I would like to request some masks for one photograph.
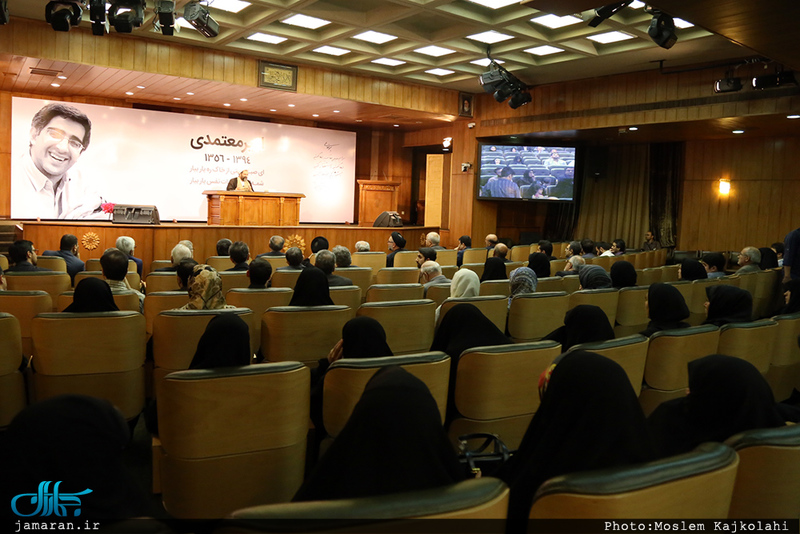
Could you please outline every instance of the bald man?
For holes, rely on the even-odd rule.
[[[486,249],[489,250],[493,249],[497,244],[498,243],[498,239],[496,235],[494,234],[488,234],[485,238]]]

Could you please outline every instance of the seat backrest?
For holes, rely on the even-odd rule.
[[[485,264],[483,263],[472,263],[468,264],[464,262],[460,268],[467,269],[471,270],[477,274],[479,278],[483,275]]]
[[[774,351],[771,364],[775,366],[795,365],[800,363],[800,346],[798,343],[798,337],[800,337],[800,312],[787,315],[779,315],[771,318],[779,325],[775,337],[775,342]]]
[[[19,322],[22,341],[22,351],[26,356],[30,356],[33,352],[33,348],[31,334],[31,324],[34,317],[40,313],[52,312],[53,306],[50,295],[44,291],[39,290],[35,291],[0,291],[0,312],[9,313],[16,317]]]
[[[83,280],[89,278],[93,278],[104,279],[102,271],[97,270],[93,271],[83,270],[85,271],[78,272],[75,276],[75,285],[76,285]]]
[[[211,256],[206,259],[205,263],[213,268],[218,271],[224,271],[231,268],[234,265],[229,256]]]
[[[505,263],[506,274],[508,278],[509,277],[512,271],[518,268],[523,266],[523,261],[513,262],[510,261]]]
[[[586,343],[573,346],[567,352],[582,350],[591,351],[606,357],[618,363],[625,371],[637,396],[641,391],[649,341],[647,337],[637,334],[602,342]]]
[[[361,295],[361,288],[356,285],[351,285],[349,286],[338,286],[330,287],[329,292],[332,302],[337,305],[344,305],[349,307],[351,311],[351,318],[355,317],[356,311],[361,304],[362,300]]]
[[[453,306],[463,303],[468,303],[475,306],[502,331],[505,331],[506,320],[508,313],[508,309],[507,298],[501,295],[490,295],[486,296],[448,298],[442,303],[438,321],[440,323],[445,315]]]
[[[789,425],[777,428],[750,430],[731,437],[725,443],[736,451],[739,457],[739,466],[729,516],[731,518],[755,518],[760,517],[796,519],[800,514],[800,425]]]
[[[598,256],[594,258],[593,264],[596,265],[601,266],[606,272],[610,272],[610,268],[612,263],[612,257],[608,256]]]
[[[564,291],[564,277],[555,276],[538,278],[537,292],[545,292]]]
[[[447,249],[449,250],[437,250],[437,258],[436,260],[442,267],[447,266],[453,266],[457,265],[457,250]]]
[[[671,282],[665,282],[669,285],[673,286],[680,292],[684,299],[688,307],[693,297],[694,289],[691,281],[680,281],[676,280]]]
[[[665,391],[684,390],[688,387],[688,375],[687,366],[689,362],[716,352],[718,347],[720,332],[715,325],[702,325],[681,329],[660,331],[653,334],[650,339],[645,370],[645,382],[652,388]]]
[[[705,320],[706,316],[705,304],[708,300],[706,289],[709,285],[717,284],[719,280],[713,279],[703,279],[691,281],[692,291],[691,297],[685,300],[690,312],[690,316],[687,322],[692,325],[696,325],[700,324]]]
[[[662,272],[662,268],[658,267],[651,267],[644,269],[640,272],[637,272],[637,286],[648,286],[654,283],[660,282],[663,276]]]
[[[740,275],[733,274],[735,275],[730,275],[717,278],[717,283],[720,285],[729,285],[735,287],[740,287]]]
[[[85,271],[102,271],[100,260],[99,258],[90,258],[85,261]]]
[[[273,288],[282,287],[294,289],[295,286],[302,270],[290,269],[292,270],[279,270],[274,272],[271,279],[271,285]]]
[[[570,295],[569,306],[569,310],[579,305],[594,305],[600,307],[606,315],[612,327],[615,323],[619,297],[619,291],[614,288],[606,288],[602,289],[593,289],[576,291]]]
[[[293,294],[293,289],[282,287],[277,288],[255,289],[237,288],[233,288],[226,293],[225,297],[228,304],[240,308],[248,308],[252,310],[254,315],[258,319],[257,323],[260,323],[260,317],[270,308],[276,306],[288,306]]]
[[[767,374],[774,351],[775,342],[778,331],[778,324],[770,319],[745,323],[731,323],[723,325],[720,329],[720,336],[718,348],[718,353],[740,358],[750,362],[763,374]]]
[[[421,299],[424,295],[424,289],[422,285],[418,283],[408,283],[404,284],[374,284],[368,289],[366,297],[366,302],[381,302],[392,301]]]
[[[0,312],[0,358],[0,429],[8,426],[13,419],[27,404],[25,386],[25,382],[21,373],[17,370],[21,363],[22,343],[19,320],[11,314]]]
[[[469,264],[478,263],[483,264],[487,258],[488,250],[484,248],[472,248],[468,249],[465,249],[462,258],[462,264]]]
[[[774,295],[777,293],[781,293],[782,273],[780,269],[770,269],[757,272],[756,285],[753,304],[754,310],[754,318],[760,318],[769,316],[776,312],[774,305],[775,300]]]
[[[415,249],[414,251],[401,251],[396,253],[394,257],[394,267],[413,267],[417,268],[416,258],[417,258],[418,253]]]
[[[447,279],[451,280],[459,268],[455,265],[443,265],[445,266],[441,266],[442,273]]]
[[[140,308],[138,295],[133,290],[112,290],[113,299],[120,311],[132,311],[139,312]],[[57,301],[57,311],[61,312],[73,302],[74,291],[68,291],[59,295]]]
[[[612,325],[615,329],[615,334],[620,337],[633,334],[645,329],[649,321],[648,311],[645,306],[647,299],[649,287],[627,287],[619,290],[618,295],[618,301],[616,318],[617,326]]]
[[[361,295],[362,301],[364,300],[369,286],[373,284],[373,277],[374,277],[372,268],[368,267],[351,266],[346,268],[336,268],[335,273],[339,275],[350,279],[354,285],[361,287]]]
[[[150,265],[149,272],[153,272],[157,269],[173,266],[171,260],[153,260]]]
[[[563,288],[569,295],[579,290],[580,286],[580,281],[578,275],[568,275],[563,277]]]
[[[410,355],[375,358],[343,359],[337,360],[328,368],[323,385],[323,420],[325,429],[330,436],[336,437],[345,425],[361,397],[367,383],[374,374],[382,368],[395,365],[402,367],[425,383],[436,401],[443,422],[445,417],[451,358],[443,352],[424,352]]]
[[[566,267],[567,261],[566,259],[557,259],[550,261],[550,269],[551,275],[555,276],[558,271],[564,271]]]
[[[530,245],[518,245],[511,247],[509,258],[511,262],[522,262],[527,261],[531,251]]]
[[[357,310],[357,316],[368,316],[377,320],[383,327],[386,333],[387,343],[395,355],[425,351],[429,349],[433,341],[436,303],[429,299],[365,303]]]
[[[45,291],[50,295],[52,310],[55,310],[55,306],[57,302],[58,295],[71,289],[71,280],[69,274],[60,272],[36,271],[38,272],[11,272],[5,273],[8,291],[29,291],[40,290]]]
[[[450,295],[451,283],[445,283],[443,284],[436,284],[428,287],[424,294],[424,297],[435,301],[437,305],[441,305]]]
[[[416,267],[397,267],[387,268],[385,267],[378,270],[376,280],[376,284],[403,284],[418,283],[419,279],[419,269]]]
[[[664,283],[671,282],[678,282],[678,271],[681,265],[667,265],[663,266],[661,271],[662,277],[660,281]]]
[[[147,289],[147,295],[156,292],[172,292],[179,289],[177,274],[174,272],[151,272],[146,276],[145,281]]]
[[[565,315],[568,309],[570,295],[563,291],[557,292],[548,292],[524,294],[512,300],[508,315],[508,333],[516,343],[535,341],[539,340],[557,328],[563,325]]]
[[[148,335],[153,333],[153,323],[156,316],[163,311],[179,308],[188,303],[188,293],[183,290],[181,291],[168,291],[152,292],[148,291],[144,301],[144,314],[146,321],[146,330]]]
[[[593,519],[602,518],[608,520],[627,518],[634,519],[671,518],[704,519],[724,519],[728,516],[738,465],[738,457],[732,449],[719,443],[704,443],[692,452],[649,463],[602,470],[570,474],[547,480],[536,492],[529,516],[533,519]]]
[[[48,269],[52,271],[67,272],[67,267],[64,258],[57,256],[38,256],[37,262],[37,266],[43,268]]]
[[[261,349],[265,359],[272,362],[287,361],[299,361],[311,364],[326,356],[336,343],[341,339],[343,326],[351,317],[351,311],[348,306],[338,305],[327,305],[325,306],[287,306],[270,308],[262,317],[261,336]]]
[[[757,281],[758,272],[751,272],[747,273],[739,274],[739,287],[749,292],[755,302],[758,280]]]
[[[1,268],[4,272],[5,271],[9,268],[9,264],[7,256],[4,254],[0,254],[0,270]]]
[[[508,297],[510,294],[510,283],[508,279],[503,280],[492,280],[482,281],[480,284],[479,295],[483,296],[492,295],[500,295]]]
[[[247,288],[250,284],[250,280],[247,271],[233,271],[227,272],[223,271],[218,273],[222,282],[222,289],[223,293],[235,288]]]
[[[379,252],[355,252],[351,254],[352,265],[362,267],[368,267],[372,268],[373,277],[377,276],[379,270],[386,267],[386,253],[378,251]],[[377,283],[375,279],[370,283]]]
[[[158,400],[159,435],[164,452],[160,465],[161,486],[165,507],[173,516],[183,518],[220,518],[239,508],[259,504],[288,501],[301,485],[303,477],[308,423],[310,378],[308,369],[297,361],[222,369],[194,370],[171,373],[163,380]]]

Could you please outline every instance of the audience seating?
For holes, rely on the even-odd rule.
[[[85,271],[102,271],[101,263],[100,262],[100,258],[90,258],[85,261]],[[128,262],[128,272],[132,271],[137,272],[137,265],[133,260],[129,259]]]
[[[488,250],[484,248],[470,248],[464,250],[462,257],[462,264],[468,264],[477,263],[484,264],[487,258],[488,254]]]
[[[286,361],[300,361],[314,367],[319,359],[327,357],[328,353],[341,338],[343,325],[352,317],[349,306],[337,305],[326,305],[324,306],[290,306],[272,307],[262,316],[261,337],[261,349],[265,360],[273,362]]]
[[[420,299],[424,297],[424,287],[418,283],[389,283],[385,284],[375,284],[369,287],[366,297],[365,302],[381,302]]]
[[[600,266],[607,272],[610,272],[610,268],[612,263],[612,257],[608,256],[596,256],[593,260],[592,264]]]
[[[41,313],[53,312],[53,305],[50,295],[44,291],[0,291],[0,312],[8,313],[16,317],[19,322],[21,335],[22,351],[25,356],[30,356],[33,352],[33,348],[31,330],[31,324],[34,317]]]
[[[769,518],[774,519],[797,519],[800,515],[800,453],[800,425],[790,425],[776,428],[750,430],[731,437],[725,443],[736,451],[739,457],[739,465],[729,514],[729,518],[742,519]]]
[[[425,351],[429,349],[433,341],[436,303],[429,299],[420,299],[390,302],[375,302],[362,304],[357,312],[357,316],[369,316],[379,321],[384,328],[387,338],[387,342],[392,351],[396,355]]]
[[[537,288],[537,292],[544,292],[563,291],[564,289],[563,277],[555,276],[538,278]]]
[[[447,266],[457,266],[457,250],[449,249],[445,250],[437,250],[437,261],[443,268]]]
[[[308,423],[310,378],[308,369],[296,361],[221,369],[191,370],[172,373],[166,376],[160,389],[158,402],[159,440],[157,451],[163,502],[166,510],[175,518],[220,518],[240,508],[254,505],[289,501],[303,481]]]
[[[4,254],[0,254],[0,270],[1,268],[4,272],[5,271],[9,268],[9,264],[7,256]]]
[[[442,284],[436,284],[431,286],[426,290],[424,294],[424,298],[432,299],[437,305],[441,305],[450,295],[450,291],[451,283],[444,283]]]
[[[262,258],[267,260],[271,264],[273,275],[277,270],[279,268],[288,266],[287,261],[286,263],[285,255],[281,256],[262,256]]]
[[[113,298],[120,311],[131,311],[140,312],[140,303],[138,295],[133,290],[112,290]],[[68,291],[59,295],[57,301],[57,311],[61,312],[73,302],[74,291]]]
[[[362,302],[361,293],[361,287],[354,285],[348,286],[338,286],[330,287],[329,292],[331,299],[335,305],[344,305],[350,307],[350,318],[356,317],[355,316],[356,311]]]
[[[661,403],[671,399],[685,396],[688,385],[687,364],[694,360],[717,352],[719,341],[719,329],[713,325],[703,325],[688,328],[655,332],[650,338],[644,376],[645,385],[638,397],[643,410],[647,416]]]
[[[602,289],[585,289],[576,291],[570,295],[569,302],[569,310],[579,305],[592,305],[600,307],[606,315],[612,328],[615,324],[619,297],[618,290],[614,288],[606,288]]]
[[[146,276],[145,281],[147,291],[147,295],[154,292],[171,292],[179,290],[177,274],[174,272],[151,272]]]
[[[156,316],[163,311],[179,308],[188,303],[188,296],[187,291],[170,291],[148,292],[144,302],[144,314],[146,321],[146,331],[150,336],[153,331],[153,323]]]
[[[455,405],[459,416],[450,422],[448,434],[456,447],[459,436],[471,433],[482,432],[497,434],[511,451],[517,449],[540,402],[538,390],[539,376],[561,352],[561,345],[554,341],[539,341],[539,342],[471,348],[463,352],[459,358],[455,381]]]
[[[20,324],[16,317],[8,313],[0,312],[0,356],[0,429],[6,428],[11,421],[26,405],[26,392],[24,379],[22,373],[18,371],[23,354]]]
[[[420,272],[418,268],[414,267],[397,267],[387,268],[385,267],[378,270],[376,278],[378,284],[405,284],[418,283]]]
[[[522,261],[514,262],[509,261],[505,263],[505,266],[507,278],[510,277],[511,272],[516,269],[520,267],[524,266]]]
[[[769,269],[757,272],[755,294],[753,295],[754,299],[754,317],[757,318],[769,317],[778,312],[780,308],[775,307],[776,301],[774,297],[775,293],[781,293],[782,280],[783,276],[782,269]]]
[[[681,265],[667,265],[662,267],[661,271],[662,277],[660,281],[664,283],[671,282],[678,282],[678,271]]]
[[[223,293],[235,288],[247,288],[250,284],[250,280],[246,271],[237,271],[225,272],[223,271],[218,273],[222,282],[222,289]]]
[[[273,532],[290,523],[299,531],[337,532],[351,520],[352,526],[367,532],[399,532],[410,525],[406,519],[483,519],[506,520],[509,498],[509,489],[501,480],[488,477],[467,480],[451,485],[413,492],[340,500],[303,502],[258,506],[236,511],[216,530],[214,534]]]
[[[126,419],[134,419],[144,407],[145,391],[145,319],[141,313],[128,311],[113,311],[96,313],[43,313],[34,318],[31,326],[34,349],[33,398],[38,401],[64,394],[81,394],[107,399],[115,405]]]
[[[361,300],[364,301],[369,286],[373,284],[373,270],[369,267],[361,267],[351,266],[353,267],[341,268],[336,267],[335,274],[348,278],[352,281],[353,285],[358,285],[361,289]]]
[[[756,294],[758,282],[758,271],[735,275],[740,279],[739,287],[749,292],[753,299],[753,313],[752,318],[755,319],[759,318],[757,315],[757,310],[755,304]]]
[[[662,278],[662,272],[661,268],[647,268],[642,270],[637,270],[637,286],[648,286],[654,283],[660,282]]]
[[[770,362],[773,356],[778,330],[778,323],[770,319],[745,323],[732,323],[723,325],[720,329],[720,338],[718,348],[718,353],[740,358],[750,362],[764,375],[769,371]]]
[[[302,270],[281,270],[273,272],[271,280],[271,285],[273,288],[277,288],[281,287],[294,289],[295,286]]]
[[[255,331],[255,338],[260,348],[261,336],[261,317],[269,308],[277,306],[288,306],[293,294],[293,290],[289,288],[277,288],[257,289],[235,288],[228,291],[225,296],[227,304],[241,308],[248,308],[253,311],[253,327]]]
[[[645,329],[649,323],[648,311],[645,305],[648,295],[649,287],[626,287],[619,290],[618,295],[618,301],[616,319],[617,325],[612,324],[616,337],[622,337],[638,333]]]
[[[105,277],[101,271],[81,271],[76,274],[74,280],[76,285],[85,278],[97,278],[105,281]],[[126,280],[130,288],[138,290],[141,286],[141,280],[137,272],[135,271],[128,271],[126,275]],[[173,279],[175,276],[173,273]]]
[[[451,281],[453,277],[458,270],[460,268],[455,265],[445,265],[440,267],[443,275]]]
[[[508,259],[512,262],[522,262],[527,261],[529,256],[531,253],[531,245],[517,245],[510,248]]]
[[[568,309],[570,296],[561,290],[560,292],[547,292],[527,294],[523,294],[512,300],[508,313],[508,332],[514,343],[524,343],[539,340],[564,324],[564,317]]]
[[[507,279],[503,280],[488,280],[480,283],[479,295],[483,296],[492,295],[500,295],[508,297],[510,294],[510,281]]]
[[[483,275],[485,264],[483,263],[470,263],[472,264],[463,263],[461,267],[463,269],[467,269],[471,270],[477,274],[479,278]]]
[[[550,260],[550,271],[551,275],[556,276],[556,273],[560,271],[564,271],[566,267],[568,260],[563,259]]]
[[[800,389],[800,348],[797,343],[800,336],[800,312],[789,315],[780,315],[772,318],[778,325],[775,337],[775,343],[769,369],[766,375],[766,379],[770,384],[776,401],[782,401],[787,399],[791,396],[793,388]]]
[[[383,252],[355,252],[351,254],[352,265],[362,267],[370,267],[374,276],[372,283],[376,283],[377,274],[379,270],[386,267],[386,254]]]
[[[716,279],[718,284],[723,285],[727,285],[735,287],[740,287],[740,275],[728,275],[726,276],[720,277]]]
[[[597,353],[618,363],[625,371],[637,396],[640,394],[648,351],[648,338],[639,334],[602,342],[585,343],[573,346],[567,352],[573,352],[579,350],[585,350]]]
[[[416,250],[405,250],[395,253],[393,265],[395,268],[411,267],[419,269],[416,260],[418,253]]]
[[[671,282],[666,282],[667,284],[672,286],[676,288],[681,294],[684,298],[685,304],[689,307],[691,312],[691,306],[693,295],[694,289],[691,281],[675,281]],[[687,323],[690,319],[686,319]]]
[[[48,269],[52,271],[63,272],[67,272],[67,267],[64,258],[57,256],[38,256],[37,263],[37,267]]]
[[[505,330],[508,311],[508,307],[507,298],[501,295],[491,295],[487,296],[465,297],[449,297],[442,303],[439,316],[438,323],[441,323],[442,319],[451,308],[457,304],[468,303],[475,306],[502,331]]]
[[[149,273],[159,269],[173,266],[171,260],[153,260],[150,265]]]
[[[648,267],[647,257],[645,252],[639,252],[626,255],[626,260],[633,264],[635,268],[638,272]]]
[[[606,520],[625,519],[724,519],[728,516],[739,461],[735,452],[727,446],[717,443],[704,443],[689,453],[643,464],[565,475],[548,480],[537,490],[530,513],[530,519],[602,519]]]
[[[225,271],[233,267],[235,264],[231,261],[230,256],[211,256],[206,259],[205,263],[213,268],[218,271]]]
[[[402,367],[425,383],[436,401],[444,423],[445,417],[451,361],[448,355],[442,352],[425,352],[400,356],[373,358],[354,358],[338,360],[331,365],[325,375],[323,386],[323,422],[328,435],[335,438],[346,424],[355,406],[360,399],[368,380],[381,368],[395,365]]]
[[[575,275],[568,275],[563,277],[562,278],[563,282],[562,282],[564,290],[569,294],[571,294],[579,290],[580,284],[579,276]]]
[[[695,280],[691,282],[692,290],[691,299],[685,299],[690,312],[690,315],[686,322],[693,326],[700,325],[707,318],[706,310],[704,305],[708,300],[706,288],[719,282],[715,279],[702,279],[700,280]]]
[[[66,272],[62,272],[57,273],[45,271],[38,271],[36,272],[11,272],[5,273],[5,277],[8,291],[29,291],[42,290],[50,294],[52,311],[56,309],[58,295],[72,288],[70,276]]]

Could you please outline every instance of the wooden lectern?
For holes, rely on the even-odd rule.
[[[359,226],[371,226],[377,217],[385,211],[397,211],[400,182],[380,180],[358,180],[359,190],[359,209],[358,214]]]
[[[270,193],[226,191],[203,191],[208,198],[208,225],[271,226],[297,226],[299,221],[300,200],[306,196],[299,193]]]

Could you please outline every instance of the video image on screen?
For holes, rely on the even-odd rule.
[[[573,200],[576,153],[575,147],[533,146],[511,146],[483,144],[480,148],[480,181],[477,194],[478,198],[495,199],[550,200],[567,201]]]

